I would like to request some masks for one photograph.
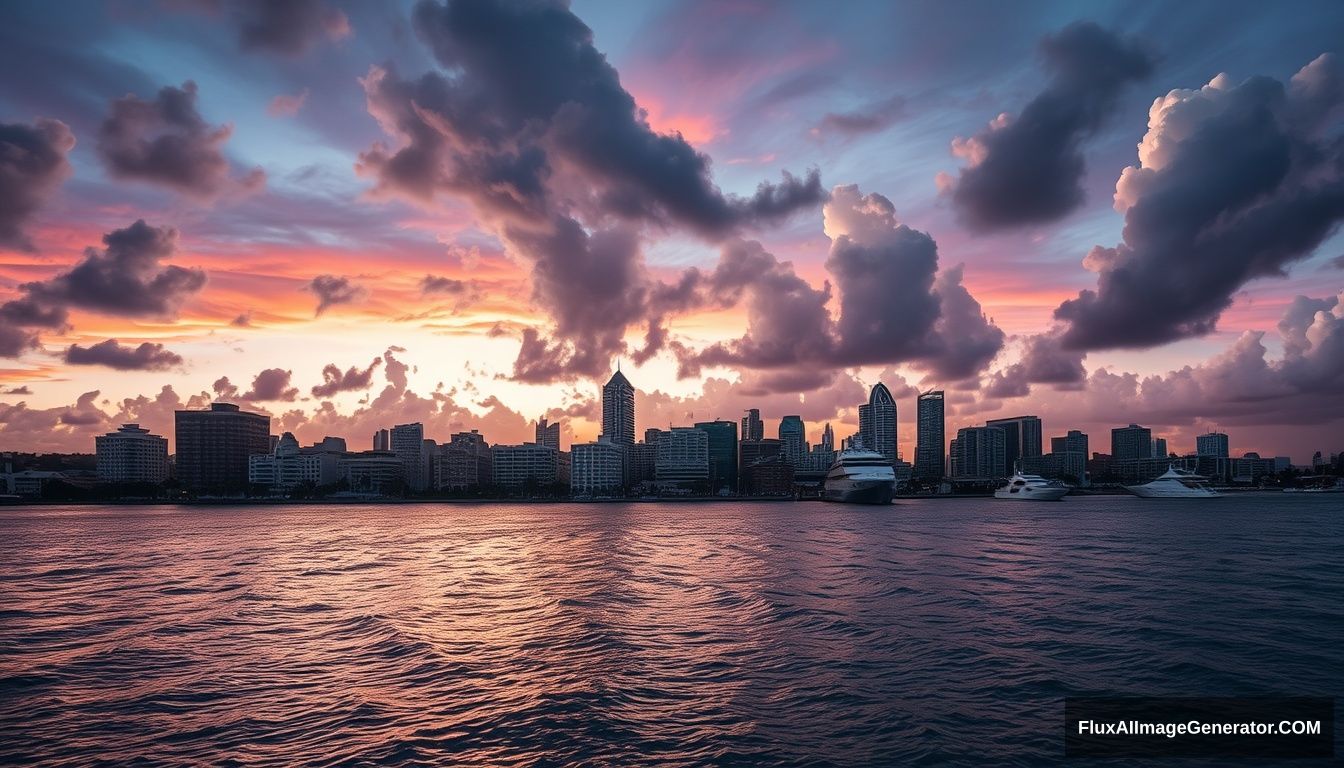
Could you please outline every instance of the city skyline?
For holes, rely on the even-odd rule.
[[[897,403],[896,452],[916,459],[918,393],[944,391],[945,445],[961,428],[1027,413],[1041,417],[1047,437],[1073,428],[1100,437],[1134,421],[1182,453],[1210,430],[1231,434],[1231,449],[1302,458],[1333,450],[1344,425],[1344,247],[1338,126],[1344,113],[1338,3],[1305,4],[1289,15],[1249,2],[1229,11],[1238,25],[1210,24],[1206,9],[1114,3],[988,9],[1013,18],[989,44],[945,9],[872,7],[872,14],[834,15],[805,4],[430,3],[368,6],[313,0],[306,15],[280,24],[259,6],[174,4],[159,14],[119,4],[15,5],[0,40],[0,357],[0,449],[88,453],[97,437],[132,422],[173,441],[173,412],[224,400],[267,415],[306,445],[335,434],[361,446],[376,430],[417,422],[436,437],[477,429],[506,445],[531,440],[538,418],[561,423],[563,443],[594,441],[602,428],[600,385],[618,365],[644,389],[629,433],[761,413],[770,438],[784,415],[799,416],[813,445],[829,422],[838,440],[860,430],[858,407],[881,381]],[[1246,185],[1246,200],[1224,194],[1227,167]],[[1324,157],[1314,170],[1302,167],[1286,146]],[[1043,127],[1040,113],[1054,106],[1064,119]],[[689,171],[661,175],[667,157]],[[463,34],[483,22],[499,36]]]

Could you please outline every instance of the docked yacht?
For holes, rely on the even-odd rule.
[[[829,501],[868,504],[889,504],[894,496],[895,474],[891,461],[880,453],[863,449],[849,449],[841,452],[828,471],[824,484],[824,498]]]
[[[1125,486],[1137,496],[1145,498],[1213,498],[1222,496],[1207,486],[1208,478],[1188,471],[1179,469],[1169,465],[1168,471],[1151,482],[1141,485]]]
[[[1056,481],[1048,480],[1038,475],[1016,472],[1005,486],[996,490],[993,497],[997,499],[1022,500],[1057,501],[1069,492],[1069,487]]]

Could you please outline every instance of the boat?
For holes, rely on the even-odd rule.
[[[1169,465],[1168,471],[1152,481],[1143,485],[1125,486],[1130,491],[1141,498],[1214,498],[1223,495],[1210,489],[1207,483],[1209,478]]]
[[[1057,501],[1069,492],[1070,488],[1064,484],[1046,479],[1038,475],[1030,474],[1024,474],[1019,471],[1010,479],[1006,485],[996,490],[993,497],[997,499],[1020,500]]]
[[[863,449],[850,449],[841,452],[828,470],[824,483],[824,498],[829,501],[864,504],[889,504],[893,497],[896,478],[891,461],[881,454],[874,451]]]

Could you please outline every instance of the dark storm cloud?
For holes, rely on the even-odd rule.
[[[962,219],[976,230],[990,230],[1055,221],[1083,204],[1084,194],[1080,183],[1085,169],[1081,143],[1096,132],[1115,109],[1120,93],[1127,84],[1146,78],[1152,69],[1152,59],[1135,41],[1122,39],[1092,23],[1080,21],[1041,41],[1042,58],[1051,75],[1048,85],[1015,116],[1004,115],[971,139],[954,143],[954,151],[971,162],[950,186],[951,200]]]
[[[207,277],[203,271],[159,263],[175,252],[178,231],[170,227],[153,227],[138,219],[134,224],[103,236],[105,249],[86,248],[83,259],[69,271],[45,281],[28,283],[20,286],[38,305],[75,308],[124,317],[174,318],[185,300],[204,286]]]
[[[420,284],[422,294],[438,294],[461,295],[467,292],[470,287],[468,282],[461,280],[439,276],[425,275]]]
[[[63,358],[65,362],[74,365],[98,365],[120,370],[134,370],[157,371],[165,370],[179,366],[184,362],[182,357],[157,343],[144,342],[137,347],[122,346],[114,339],[109,339],[89,347],[73,344],[65,352]]]
[[[1082,386],[1086,378],[1086,372],[1082,364],[1085,352],[1066,349],[1062,347],[1060,328],[1050,332],[1026,337],[1023,341],[1023,348],[1019,361],[990,375],[984,387],[986,396],[1001,398],[1023,396],[1030,392],[1030,384],[1053,384],[1055,389],[1076,389]]]
[[[374,372],[383,361],[381,357],[373,359],[369,366],[362,370],[357,367],[353,366],[344,372],[335,364],[327,364],[322,371],[324,383],[313,387],[310,391],[314,397],[329,398],[340,392],[349,391],[361,391],[366,389],[370,386]]]
[[[724,239],[743,227],[776,222],[825,198],[816,171],[800,178],[786,173],[778,184],[763,183],[748,197],[724,194],[712,181],[709,161],[679,135],[655,134],[604,56],[592,46],[592,32],[561,3],[425,2],[416,5],[413,26],[445,70],[405,81],[389,68],[374,68],[363,81],[370,111],[398,146],[378,144],[360,156],[359,171],[377,179],[376,191],[428,201],[443,193],[467,198],[492,223],[509,246],[532,264],[535,302],[552,314],[551,340],[535,329],[526,337],[515,365],[515,378],[538,382],[604,371],[613,355],[625,352],[624,331],[631,325],[646,327],[644,357],[659,349],[667,338],[658,309],[649,302],[661,290],[646,272],[638,240],[642,225],[683,227],[709,239]]]
[[[298,395],[298,389],[290,386],[292,375],[291,371],[275,368],[264,370],[257,374],[253,381],[251,389],[238,397],[247,401],[294,401]]]
[[[113,178],[142,181],[171,188],[197,200],[210,201],[228,195],[255,191],[264,185],[266,174],[258,167],[236,179],[222,149],[232,133],[232,126],[212,126],[202,118],[196,107],[197,87],[193,81],[186,81],[181,88],[164,86],[153,101],[145,101],[132,94],[113,100],[110,114],[99,129],[98,153]]]
[[[12,387],[4,390],[2,394],[9,395],[31,395],[32,393],[31,389],[26,385],[22,385],[17,387]]]
[[[359,285],[354,283],[347,277],[326,274],[316,276],[304,287],[318,296],[319,301],[315,311],[315,315],[321,315],[328,309],[334,306],[353,303],[366,297],[367,293],[366,289]]]
[[[0,246],[32,251],[33,245],[24,230],[29,219],[71,172],[66,156],[75,145],[75,136],[65,124],[57,120],[39,119],[32,126],[20,123],[0,123]]]
[[[822,137],[834,135],[855,136],[880,131],[892,125],[906,116],[906,99],[901,96],[895,96],[851,112],[827,113],[812,130],[813,136]]]
[[[1211,332],[1241,286],[1254,278],[1281,276],[1290,263],[1310,256],[1344,219],[1344,145],[1335,119],[1344,103],[1339,66],[1332,55],[1323,55],[1297,73],[1287,85],[1268,77],[1254,77],[1238,85],[1222,74],[1199,90],[1176,90],[1156,102],[1150,113],[1149,130],[1139,148],[1139,166],[1126,168],[1117,183],[1115,204],[1125,215],[1124,240],[1114,248],[1094,247],[1083,263],[1099,273],[1097,287],[1059,305],[1054,316],[1070,324],[1062,342],[1071,349],[1142,348]]]
[[[337,40],[350,35],[349,20],[343,12],[330,6],[323,0],[213,0],[209,5],[222,6],[237,30],[240,47],[245,50],[258,50],[289,55],[301,54],[323,39]]]

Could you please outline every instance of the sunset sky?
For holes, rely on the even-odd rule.
[[[596,437],[599,389],[617,363],[638,390],[638,428],[728,417],[758,406],[772,437],[780,415],[800,413],[814,442],[828,420],[842,437],[856,431],[856,407],[879,379],[898,397],[901,451],[913,457],[915,393],[928,387],[948,390],[948,432],[993,417],[1038,414],[1048,437],[1079,427],[1105,452],[1111,427],[1137,421],[1184,453],[1209,428],[1230,432],[1232,449],[1309,461],[1312,451],[1344,451],[1344,3],[1054,3],[500,2],[340,3],[333,0],[6,3],[0,23],[0,450],[93,451],[93,436],[132,420],[172,438],[172,410],[222,399],[268,413],[305,443],[336,434],[365,449],[377,427],[422,420],[431,439],[478,427],[496,444],[526,440],[537,417],[563,420],[566,445]]]

